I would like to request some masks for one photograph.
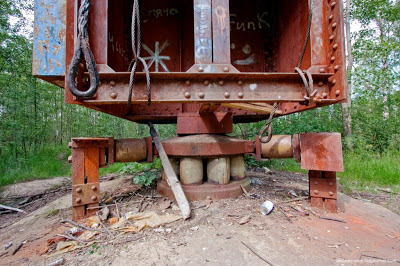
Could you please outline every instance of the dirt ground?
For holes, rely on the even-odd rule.
[[[51,256],[52,250],[45,252],[49,239],[54,239],[57,234],[63,234],[68,228],[60,223],[60,219],[69,219],[71,215],[70,205],[71,201],[70,191],[65,180],[59,185],[52,185],[49,192],[33,193],[28,202],[21,204],[28,213],[22,214],[14,214],[4,213],[0,215],[0,265],[47,265],[62,258],[64,265],[237,265],[266,265],[266,261],[273,265],[400,265],[400,216],[383,206],[391,207],[398,211],[400,199],[398,195],[390,195],[387,201],[383,200],[389,195],[357,195],[358,200],[339,193],[339,214],[329,214],[310,208],[308,200],[285,203],[282,202],[307,195],[308,184],[306,175],[283,172],[276,172],[271,174],[248,173],[252,186],[251,195],[229,200],[196,202],[192,203],[192,218],[188,221],[181,220],[153,229],[148,229],[136,234],[130,233],[114,240],[109,239],[91,246],[58,256]],[[160,214],[171,213],[180,214],[174,203],[167,209],[164,201],[154,189],[139,189],[131,184],[132,177],[107,176],[101,184],[103,199],[112,197],[119,202],[119,212],[124,214],[130,211],[153,211]],[[269,216],[263,216],[258,209],[265,200],[270,200],[275,203],[275,208]],[[27,197],[8,194],[8,198],[13,197],[15,202],[26,201]],[[24,243],[16,254],[11,254],[20,243]],[[112,215],[117,215],[115,208],[110,207]],[[10,242],[14,244],[5,251],[5,246]],[[382,206],[369,202],[375,200]],[[22,187],[29,187],[31,183],[26,183]]]

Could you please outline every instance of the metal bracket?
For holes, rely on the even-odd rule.
[[[73,207],[79,206],[83,206],[89,204],[94,204],[99,202],[100,196],[100,185],[97,181],[97,183],[92,183],[77,185],[73,185],[72,188],[72,196],[74,200],[73,203]]]

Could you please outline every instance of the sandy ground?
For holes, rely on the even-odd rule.
[[[256,253],[274,265],[400,265],[400,216],[381,206],[339,194],[340,213],[336,214],[329,214],[310,208],[308,200],[288,203],[278,203],[292,198],[294,193],[298,196],[307,195],[307,179],[305,175],[279,172],[267,175],[253,174],[251,196],[219,201],[192,202],[192,218],[188,221],[178,221],[156,229],[148,229],[137,234],[129,234],[115,241],[107,241],[53,258],[49,252],[41,255],[49,240],[57,234],[64,233],[67,228],[60,224],[61,218],[71,218],[70,204],[71,200],[68,190],[60,190],[55,201],[49,203],[45,201],[44,205],[21,215],[0,214],[0,265],[46,265],[63,257],[65,265],[237,265],[267,265],[265,261],[259,258]],[[142,189],[129,196],[120,199],[121,214],[140,208],[144,211],[152,210],[160,214],[167,213],[180,213],[175,209],[160,210],[161,200],[154,189]],[[118,191],[130,185],[131,177],[102,182],[103,199],[113,195],[121,195]],[[264,217],[259,211],[259,206],[266,200],[274,201],[276,207],[270,215]],[[17,245],[27,241],[15,255],[10,255]],[[246,223],[240,226],[239,221],[249,214],[251,219]],[[7,250],[3,249],[11,240],[14,245]],[[321,219],[320,217],[337,219],[337,221]],[[111,209],[114,216],[115,210]]]

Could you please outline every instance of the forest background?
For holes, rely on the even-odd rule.
[[[379,186],[399,191],[400,181],[400,0],[348,0],[344,2],[345,16],[349,86],[349,102],[342,104],[323,108],[276,119],[274,126],[274,134],[292,134],[304,132],[342,132],[345,155],[345,172],[340,174],[340,181],[345,189],[372,190]],[[72,137],[112,136],[116,138],[131,138],[149,136],[147,126],[137,124],[77,106],[64,104],[64,90],[32,77],[32,20],[33,0],[1,0],[0,5],[0,188],[5,185],[32,179],[69,175],[71,170],[67,160],[70,153],[68,143]],[[292,160],[273,160],[264,164],[248,159],[248,166],[266,166],[279,170],[300,171],[299,165]],[[248,139],[255,137],[264,122],[235,125],[233,135]],[[156,127],[163,139],[174,136],[175,132],[175,125],[161,125]],[[128,166],[117,164],[101,173],[123,171]]]

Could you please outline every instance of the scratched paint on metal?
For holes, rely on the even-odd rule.
[[[35,12],[33,52],[33,74],[40,76],[61,76],[65,75],[66,30],[66,0],[35,0]]]

